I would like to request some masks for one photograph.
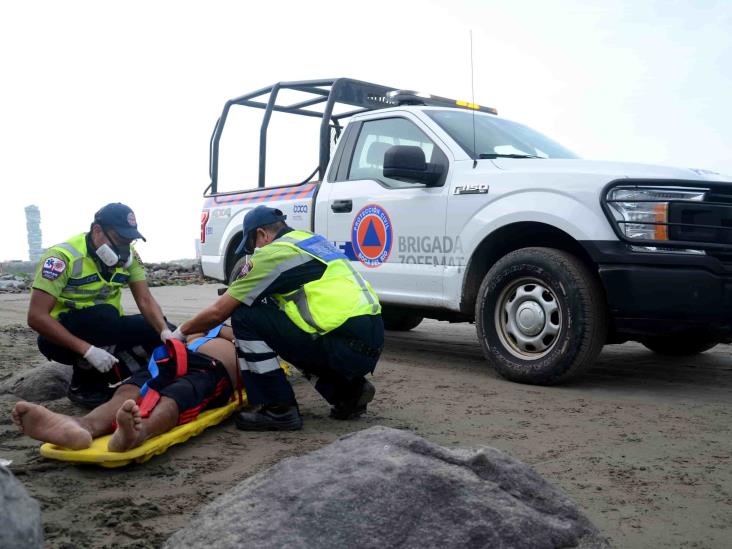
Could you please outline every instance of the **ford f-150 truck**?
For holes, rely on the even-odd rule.
[[[465,102],[348,79],[277,83],[227,102],[211,137],[210,177],[201,219],[201,262],[204,275],[227,282],[237,275],[246,258],[236,257],[245,212],[262,203],[286,212],[290,225],[320,233],[336,244],[370,282],[381,298],[386,329],[411,330],[424,318],[475,323],[485,358],[504,378],[527,383],[554,384],[568,380],[592,363],[605,344],[636,340],[662,355],[691,355],[728,341],[732,332],[732,184],[715,172],[626,163],[583,160],[556,142],[522,124],[497,116],[496,110]],[[299,184],[281,185],[265,179],[267,131],[273,111],[320,118],[318,169]],[[218,192],[219,143],[231,108],[262,108],[258,185],[252,189],[230,193]],[[300,101],[277,102],[282,89],[302,94]]]

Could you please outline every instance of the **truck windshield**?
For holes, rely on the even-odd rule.
[[[475,112],[475,141],[473,133],[473,113],[469,111],[451,109],[449,110],[426,110],[425,112],[443,129],[473,158],[515,157],[574,159],[579,157],[559,144],[527,126],[514,122]]]

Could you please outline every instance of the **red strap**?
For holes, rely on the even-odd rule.
[[[161,397],[159,393],[155,390],[149,387],[148,387],[145,396],[137,399],[137,403],[140,409],[141,417],[145,418],[149,417],[151,412],[157,404]]]
[[[169,338],[166,343],[170,357],[176,361],[176,378],[182,377],[186,375],[188,369],[187,366],[187,351],[183,342],[175,338]]]

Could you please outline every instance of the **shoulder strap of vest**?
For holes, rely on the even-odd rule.
[[[304,238],[289,237],[286,235],[278,239],[272,243],[297,249],[325,263],[340,259],[348,261],[347,257],[322,235],[306,233]]]
[[[83,268],[83,260],[84,254],[78,249],[71,242],[83,235],[78,235],[68,241],[60,243],[52,247],[53,248],[61,249],[70,256],[72,268],[71,277],[78,277],[82,274]]]

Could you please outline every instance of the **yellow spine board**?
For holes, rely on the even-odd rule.
[[[111,452],[106,449],[111,435],[95,438],[90,448],[79,450],[71,450],[48,443],[44,443],[40,448],[41,455],[47,458],[74,463],[82,463],[95,464],[108,468],[114,468],[123,466],[133,462],[142,463],[157,455],[164,453],[171,446],[184,442],[190,438],[199,434],[205,429],[221,422],[234,412],[239,406],[238,401],[233,401],[225,406],[205,411],[198,416],[194,421],[178,426],[167,432],[149,439],[139,446],[125,452]]]
[[[132,462],[142,463],[168,450],[171,446],[184,442],[190,438],[199,434],[205,429],[218,424],[232,414],[240,406],[236,393],[230,403],[225,406],[204,411],[194,420],[188,423],[177,426],[167,432],[149,439],[141,445],[126,452],[111,452],[107,450],[108,442],[112,435],[107,435],[94,439],[90,447],[82,450],[71,450],[45,442],[40,448],[40,454],[44,457],[74,463],[99,465],[108,468],[115,468],[127,465]],[[291,365],[280,358],[280,366],[289,377],[292,373]],[[246,394],[242,389],[243,402],[246,406]]]

